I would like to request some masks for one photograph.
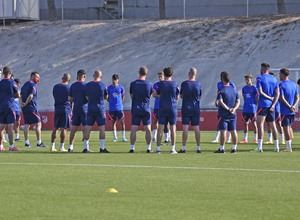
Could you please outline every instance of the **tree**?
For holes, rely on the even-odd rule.
[[[166,13],[165,4],[165,0],[159,0],[159,15],[160,19],[166,19]]]
[[[286,12],[285,4],[285,0],[277,0],[277,4],[278,14],[285,14]]]
[[[54,21],[57,20],[57,13],[55,4],[55,0],[47,0],[49,13],[49,19],[50,21]]]

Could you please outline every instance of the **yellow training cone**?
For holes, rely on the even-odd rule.
[[[114,188],[109,188],[105,191],[107,192],[112,193],[118,193],[118,191]]]

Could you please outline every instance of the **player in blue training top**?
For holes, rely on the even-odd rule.
[[[87,109],[88,107],[85,89],[86,72],[81,69],[77,71],[77,81],[72,84],[70,88],[69,96],[68,98],[71,103],[72,109],[72,123],[70,135],[69,140],[69,145],[68,152],[73,152],[73,146],[76,133],[78,129],[78,127],[82,125],[82,132],[84,137],[84,131],[86,130],[85,125],[86,127],[87,113]]]
[[[247,85],[242,88],[242,93],[244,100],[243,111],[244,133],[244,139],[239,143],[248,143],[248,132],[249,130],[248,125],[251,121],[252,122],[254,134],[254,143],[257,144],[257,129],[256,116],[258,97],[258,92],[257,88],[253,85],[252,80],[252,74],[248,73],[250,74],[248,74],[244,76],[246,84]]]
[[[268,122],[271,128],[273,134],[275,145],[275,152],[279,152],[279,144],[277,130],[275,123],[275,106],[278,100],[279,96],[279,90],[278,83],[275,77],[269,74],[270,65],[266,63],[261,63],[261,75],[257,77],[256,84],[259,93],[258,108],[257,115],[258,137],[258,147],[252,151],[257,152],[263,152],[262,143],[263,145],[264,127],[264,121]]]
[[[220,148],[216,151],[213,153],[225,153],[225,139],[227,131],[231,132],[232,140],[233,144],[232,145],[231,153],[236,153],[237,142],[238,140],[236,129],[236,111],[238,108],[240,104],[240,100],[236,88],[231,87],[229,83],[230,83],[230,75],[228,72],[224,71],[221,74],[222,82],[224,86],[223,87],[218,93],[218,97],[217,98],[219,103],[218,112],[219,121],[220,137]]]
[[[280,70],[280,77],[281,83],[279,84],[280,92],[280,106],[282,118],[282,124],[284,131],[286,143],[286,149],[282,151],[285,152],[292,152],[292,136],[293,138],[291,126],[293,125],[295,113],[297,112],[299,100],[299,95],[296,83],[295,83],[288,78],[289,74],[289,70],[285,68],[284,68]]]
[[[210,142],[212,143],[218,143],[219,141],[220,131],[218,125],[217,127],[215,139]],[[222,76],[222,71],[220,75],[220,80],[217,84],[217,94],[224,86],[221,80]],[[227,143],[230,143],[231,141],[231,137],[229,132],[227,132]],[[236,88],[235,84],[231,81],[230,80],[229,84],[231,87]],[[216,98],[215,102],[215,106],[218,107],[219,107],[218,99]],[[219,118],[218,119],[219,121]]]
[[[159,103],[159,99],[160,98],[156,97],[154,103],[153,113],[152,117],[153,121],[152,140],[152,142],[156,142],[157,133],[158,125],[158,119]],[[165,139],[164,143],[169,143],[170,139],[169,125],[165,125],[164,128],[164,139]],[[163,72],[158,72],[158,75],[159,81],[153,84],[153,91],[156,91],[158,86],[158,84],[159,82],[164,80],[164,77]]]
[[[135,149],[136,133],[141,122],[143,123],[145,132],[146,145],[147,149],[146,153],[151,153],[151,119],[150,100],[152,92],[152,83],[146,81],[146,77],[148,73],[148,68],[144,66],[139,68],[139,78],[136,80],[130,83],[130,94],[132,101],[131,109],[132,121],[130,137],[130,149],[129,153],[134,153]]]
[[[123,86],[119,84],[119,78],[118,74],[114,74],[112,77],[112,85],[111,85],[107,88],[108,92],[109,112],[109,119],[112,120],[112,124],[114,141],[115,143],[118,139],[117,134],[116,122],[119,121],[120,123],[122,135],[122,141],[127,143],[127,139],[125,137],[125,123],[124,116],[123,105],[125,90]]]
[[[159,103],[159,126],[157,136],[157,143],[156,152],[159,153],[161,152],[160,145],[161,145],[161,141],[164,125],[168,123],[170,124],[171,140],[171,147],[170,154],[177,154],[177,151],[175,150],[176,138],[176,133],[177,111],[177,101],[179,97],[179,92],[180,94],[178,83],[172,80],[172,78],[174,71],[172,67],[166,67],[163,71],[165,77],[164,81],[159,82],[157,89],[152,96],[160,98]]]
[[[15,147],[14,148],[13,139],[13,127],[16,120],[15,115],[14,102],[14,98],[16,98],[20,97],[20,93],[15,83],[11,78],[12,73],[10,68],[6,65],[3,69],[3,73],[4,77],[0,82],[0,104],[1,102],[0,109],[0,131],[2,134],[4,130],[7,125],[9,141],[9,150],[12,151],[19,151],[19,149]],[[2,143],[3,139],[3,135],[0,135],[0,151],[4,151],[5,150]]]
[[[34,125],[35,126],[35,130],[37,141],[37,147],[48,147],[42,142],[41,137],[41,123],[40,116],[37,109],[37,84],[39,83],[40,79],[40,75],[38,72],[35,71],[30,74],[30,80],[28,81],[22,86],[21,91],[21,97],[22,99],[21,106],[23,114],[25,126],[24,127],[24,131],[25,147],[31,148],[31,145],[29,141],[29,131],[30,125]]]
[[[50,151],[54,152],[58,151],[55,148],[55,142],[57,135],[57,133],[59,129],[61,130],[60,139],[60,146],[59,151],[64,152],[65,152],[69,151],[64,148],[64,147],[67,129],[68,128],[70,127],[71,113],[71,105],[68,99],[70,88],[69,84],[71,79],[71,75],[67,73],[65,73],[62,78],[62,82],[58,84],[57,84],[53,87],[54,107],[55,105],[54,118],[54,129],[51,136],[51,147]]]
[[[108,97],[107,89],[105,84],[101,82],[102,77],[102,73],[100,70],[96,70],[93,75],[94,80],[86,84],[86,95],[88,100],[88,104],[87,123],[86,130],[84,133],[84,148],[83,153],[91,152],[88,141],[90,137],[90,133],[96,121],[99,127],[100,153],[110,153],[105,147],[105,134],[106,116],[105,101]]]
[[[182,123],[183,127],[182,138],[182,149],[178,153],[186,153],[186,145],[188,137],[188,132],[190,123],[195,133],[195,138],[197,146],[196,152],[201,154],[200,139],[200,131],[199,127],[200,123],[200,100],[202,92],[201,90],[201,86],[200,82],[196,81],[197,71],[196,67],[189,70],[188,77],[189,79],[181,83],[180,95],[182,99],[182,106],[181,110],[182,114]]]

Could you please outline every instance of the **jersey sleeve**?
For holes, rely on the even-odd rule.
[[[256,85],[257,89],[261,88],[262,87],[261,84],[261,78],[259,77],[257,77],[256,81]]]

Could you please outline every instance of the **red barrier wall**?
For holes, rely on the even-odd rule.
[[[213,110],[203,110],[202,112],[201,110],[200,121],[200,129],[203,130],[216,130],[217,122],[217,111]],[[41,117],[42,123],[42,129],[47,130],[52,130],[54,125],[54,112],[39,112]],[[125,113],[125,118],[126,130],[130,130],[131,122],[131,115],[130,110],[126,110]],[[237,130],[243,130],[242,113],[242,111],[238,111],[237,128]],[[299,130],[300,126],[300,113],[297,113],[295,119],[294,125],[293,126],[295,130]],[[178,114],[177,126],[177,130],[182,130],[181,117],[181,111],[179,111]],[[106,130],[112,130],[111,122],[107,117],[107,121]],[[94,130],[97,130],[97,126],[94,126]],[[22,125],[23,123],[23,118],[22,116],[21,123]],[[143,129],[143,126],[140,126],[140,129]],[[252,129],[252,125],[250,125],[250,129]]]

